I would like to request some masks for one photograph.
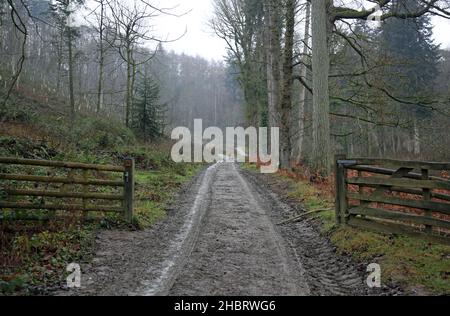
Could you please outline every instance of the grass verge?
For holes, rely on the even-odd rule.
[[[383,282],[398,284],[408,293],[430,295],[450,295],[450,246],[431,243],[414,237],[387,235],[349,227],[336,227],[335,218],[334,210],[317,214],[318,221],[323,234],[327,236],[336,247],[339,253],[350,256],[357,261],[367,263],[378,263],[382,268]],[[290,201],[301,205],[308,210],[325,209],[334,209],[334,198],[330,184],[325,183],[313,184],[306,180],[298,178],[286,173],[280,173],[275,176],[277,181],[284,183],[283,188],[288,188],[283,191],[284,197]],[[256,171],[256,166],[245,165],[245,169]]]

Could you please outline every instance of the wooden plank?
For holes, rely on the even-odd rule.
[[[125,172],[125,168],[122,166],[100,165],[91,164],[87,164],[68,162],[53,161],[43,160],[21,159],[17,158],[4,158],[0,157],[0,164],[24,165],[33,166],[49,167],[62,168],[74,169],[87,170],[93,170],[109,172]]]
[[[392,186],[404,188],[409,188],[432,189],[443,189],[450,190],[450,181],[424,180],[402,179],[369,177],[365,177],[361,178],[352,178],[347,180],[347,184],[358,185],[369,185],[376,186],[380,185],[387,186]]]
[[[393,192],[404,193],[414,195],[418,195],[422,196],[423,194],[423,190],[417,189],[411,189],[395,187],[390,187],[389,190]],[[432,198],[434,198],[450,202],[450,195],[435,192],[431,192]],[[364,185],[367,187],[376,188],[380,187],[377,185]]]
[[[34,221],[47,222],[51,221],[62,222],[69,221],[73,219],[73,217],[66,215],[67,216],[62,215],[54,216],[29,215],[23,216],[24,215],[16,216],[14,211],[10,213],[12,214],[8,215],[1,215],[0,213],[0,222],[4,222],[25,221]],[[83,222],[96,222],[96,218],[83,217]],[[83,212],[86,213],[88,212]]]
[[[76,184],[83,185],[102,186],[119,187],[123,187],[124,185],[123,181],[98,180],[85,180],[81,178],[72,177],[64,178],[55,177],[37,176],[24,175],[12,174],[0,174],[0,180],[20,181],[25,182],[55,183],[56,184]]]
[[[371,220],[362,219],[356,218],[350,218],[348,225],[357,228],[361,228],[367,230],[388,234],[412,236],[418,238],[435,243],[450,245],[450,237],[446,237],[442,236],[426,234],[416,230],[413,228],[409,228],[405,226],[401,225],[389,224],[381,223]]]
[[[380,209],[365,207],[356,207],[349,210],[349,213],[355,215],[359,215],[372,217],[391,220],[408,221],[415,224],[424,225],[435,226],[450,229],[450,222],[442,220],[432,217],[401,213],[397,212]]]
[[[400,168],[396,171],[394,173],[391,178],[395,178],[400,179],[398,178],[403,178],[409,175],[414,169],[410,168],[406,168],[402,167],[403,168]]]
[[[441,200],[450,201],[450,195],[434,192],[431,192],[432,199],[433,198],[439,199]]]
[[[124,213],[125,220],[129,223],[133,223],[134,209],[134,205],[135,183],[134,175],[135,171],[135,159],[126,159],[124,162],[125,173],[124,174],[124,185],[125,183],[123,200],[124,202],[124,209],[125,215]]]
[[[11,212],[7,215],[3,214],[0,214],[0,222],[4,222],[25,221],[35,221],[46,222],[55,220],[59,221],[66,220],[69,218],[67,217],[54,217],[53,215],[47,216],[43,216],[39,214],[34,214],[36,215],[30,214],[19,214],[15,212]]]
[[[118,213],[123,212],[123,208],[115,206],[107,206],[93,205],[83,208],[83,205],[75,204],[54,204],[24,203],[0,202],[0,209],[6,209],[41,210],[49,210],[72,211],[99,212],[105,212]]]
[[[351,160],[355,161],[355,165],[375,165],[393,167],[401,167],[417,169],[421,170],[425,169],[430,170],[450,170],[450,162],[434,162],[412,161],[404,161],[388,159],[376,159],[358,158]]]
[[[47,191],[29,190],[25,190],[9,189],[7,188],[2,190],[8,195],[15,196],[24,196],[45,197],[64,198],[87,199],[93,199],[119,201],[124,199],[123,195],[113,194],[88,193],[77,193],[65,192]]]
[[[399,206],[403,206],[420,209],[429,210],[442,213],[450,216],[450,204],[436,202],[430,201],[414,200],[410,200],[392,197],[386,196],[373,196],[365,194],[366,195],[357,194],[353,193],[349,193],[347,198],[351,199],[363,201],[368,201],[374,203],[378,203],[391,204]]]
[[[378,167],[363,165],[353,165],[355,166],[351,166],[347,167],[347,169],[352,170],[365,172],[379,174],[384,175],[388,175],[392,176],[396,171],[396,170]],[[413,179],[420,180],[422,179],[422,175],[418,173],[409,173],[403,177]],[[432,176],[429,180],[448,181],[448,179],[437,177]]]
[[[43,217],[38,215],[32,216],[33,215],[21,216],[16,216],[13,214],[6,216],[0,214],[0,222],[25,221],[35,221],[46,222],[56,220],[60,221],[67,220],[67,218],[56,218],[53,216],[49,216]]]

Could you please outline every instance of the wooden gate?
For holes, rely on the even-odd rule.
[[[0,158],[0,167],[20,166],[28,171],[21,171],[22,174],[12,173],[0,173],[0,209],[15,212],[22,210],[32,210],[102,212],[113,212],[122,214],[127,222],[132,222],[133,218],[134,198],[134,172],[135,164],[133,159],[125,159],[123,166],[112,166],[41,160],[37,160],[10,158]],[[25,201],[25,197],[39,199],[39,201]],[[35,167],[41,167],[39,171],[40,175],[35,175]],[[113,193],[103,193],[109,190],[120,191]],[[113,174],[118,179],[108,180]],[[45,199],[52,199],[53,203],[48,203]],[[71,199],[70,204],[64,201]],[[44,167],[46,172],[41,171]],[[106,205],[106,201],[111,203]],[[32,215],[29,219],[33,219]]]
[[[446,243],[450,242],[450,180],[442,176],[450,170],[450,163],[423,162],[371,159],[347,159],[341,156],[336,158],[336,219],[339,224],[344,224],[391,233],[410,234],[432,237]]]

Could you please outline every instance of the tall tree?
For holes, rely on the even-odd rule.
[[[253,0],[215,0],[214,4],[215,18],[210,22],[213,29],[217,35],[226,42],[228,51],[228,61],[238,72],[237,79],[243,91],[246,105],[246,109],[249,123],[256,126],[265,125],[267,114],[267,110],[266,57],[265,49],[268,31],[266,28],[264,22],[266,12],[265,7],[267,1]]]
[[[110,45],[115,48],[123,60],[126,64],[127,72],[127,80],[125,114],[125,122],[126,126],[130,126],[136,78],[138,67],[143,65],[153,58],[157,51],[157,47],[152,53],[142,49],[143,44],[151,42],[156,43],[162,43],[167,41],[161,39],[152,33],[150,21],[162,15],[178,16],[174,13],[170,13],[172,9],[157,8],[149,2],[144,0],[137,0],[129,3],[118,0],[111,0],[108,4],[111,12],[112,20],[110,21],[115,33],[115,37],[109,41]]]
[[[311,8],[312,16],[312,44],[313,92],[313,140],[312,163],[315,170],[325,176],[329,174],[332,162],[331,158],[330,121],[330,110],[329,83],[328,79],[330,67],[329,42],[329,37],[331,34],[331,22],[327,13],[330,9],[332,2],[331,0],[314,0]]]
[[[18,36],[21,38],[20,55],[16,64],[12,67],[13,71],[13,75],[8,89],[2,103],[2,106],[6,106],[14,87],[18,83],[21,72],[22,72],[26,57],[26,46],[28,41],[29,33],[26,18],[28,12],[28,6],[22,1],[18,6],[14,0],[7,0],[3,3],[1,11],[2,15],[9,10],[9,15],[15,31],[17,31]],[[23,10],[26,12],[24,13],[20,11],[19,6]],[[2,18],[1,23],[4,23]]]
[[[303,160],[304,156],[304,149],[305,131],[306,133],[305,124],[305,119],[306,108],[308,93],[306,85],[301,85],[300,90],[299,106],[298,127],[297,162],[299,163]],[[305,9],[305,22],[304,26],[303,47],[301,59],[302,59],[301,66],[300,77],[305,83],[308,71],[308,66],[311,62],[309,57],[310,45],[310,41],[311,33],[310,35],[311,23],[311,2],[306,0]]]
[[[284,46],[282,71],[281,104],[281,120],[280,124],[281,130],[281,159],[280,163],[282,168],[290,169],[291,167],[292,141],[291,136],[291,119],[292,109],[293,87],[294,80],[293,71],[293,57],[294,53],[296,17],[297,1],[295,0],[286,0],[285,11],[285,23]]]
[[[271,127],[281,127],[281,167],[290,169],[291,145],[291,124],[293,85],[294,80],[293,71],[293,58],[297,5],[297,1],[288,0],[281,2],[273,0],[258,1],[252,0],[215,0],[215,18],[212,24],[214,29],[219,36],[227,42],[228,48],[240,72],[240,82],[244,92],[248,109],[259,109],[264,104],[264,111],[257,121],[262,122]],[[255,124],[255,120],[249,120],[248,124]]]
[[[281,72],[281,68],[280,64],[281,56],[281,8],[278,1],[274,0],[264,0],[264,6],[266,21],[266,48],[267,74],[268,113],[269,117],[269,127],[279,127],[280,121],[280,101],[281,77],[280,79]]]
[[[383,21],[394,18],[401,19],[415,19],[430,14],[437,15],[443,17],[450,18],[450,13],[447,9],[445,1],[433,0],[419,0],[417,8],[414,10],[406,12],[397,10],[392,8],[396,1],[390,0],[381,0],[373,1],[378,5],[371,9],[364,9],[360,10],[344,6],[335,6],[333,0],[318,0],[312,2],[313,38],[313,89],[314,93],[313,107],[314,117],[313,121],[315,135],[314,140],[313,160],[317,170],[324,175],[329,175],[331,172],[332,151],[329,130],[330,121],[329,108],[329,84],[330,38],[333,31],[337,29],[335,26],[338,21],[366,20],[379,12],[378,20]],[[379,88],[385,95],[394,100],[401,100],[392,93],[387,88]],[[361,53],[356,45],[346,38],[355,50]],[[378,88],[367,80],[366,81],[367,85],[372,88]],[[362,62],[365,63],[365,56],[361,55]],[[337,34],[346,37],[343,33],[338,31]],[[404,2],[410,0],[398,0]]]
[[[133,113],[133,128],[147,141],[151,141],[163,136],[165,124],[165,105],[160,103],[160,88],[157,82],[150,77],[147,69],[146,69],[142,78],[138,85],[135,98]]]
[[[440,58],[439,51],[439,46],[433,43],[431,17],[424,15],[416,18],[396,19],[387,20],[383,23],[381,35],[386,54],[393,62],[390,70],[395,76],[395,80],[389,80],[390,89],[403,99],[408,99],[417,100],[418,106],[410,105],[404,107],[404,113],[410,117],[412,122],[412,137],[414,148],[414,155],[419,156],[421,152],[421,130],[419,120],[426,118],[432,112],[419,105],[421,101],[431,99],[434,93],[435,80],[439,73],[437,66]],[[419,10],[421,6],[415,1],[409,0],[401,1],[397,0],[393,3],[391,11],[404,13],[413,12]]]
[[[67,62],[68,66],[69,88],[69,98],[71,113],[71,120],[74,121],[76,112],[74,84],[75,51],[75,39],[78,35],[78,30],[75,24],[75,19],[74,15],[77,10],[84,2],[84,0],[57,0],[51,4],[51,9],[57,25],[64,37],[64,41],[67,48],[68,54]]]
[[[106,52],[108,47],[106,38],[108,31],[110,31],[111,27],[108,23],[107,12],[108,7],[107,0],[94,0],[98,6],[97,10],[94,11],[96,22],[95,28],[98,35],[98,77],[97,98],[96,113],[99,115],[103,107],[104,101],[104,84],[105,62],[105,58]]]

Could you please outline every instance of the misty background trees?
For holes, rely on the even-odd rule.
[[[0,81],[2,102],[10,86],[15,73],[19,74],[13,88],[15,92],[46,102],[50,99],[55,99],[62,109],[70,111],[73,117],[77,114],[98,115],[118,119],[148,140],[169,132],[171,128],[179,126],[191,126],[195,118],[203,118],[206,124],[221,126],[233,125],[237,122],[244,124],[244,117],[241,113],[241,93],[234,80],[235,70],[224,63],[208,61],[202,58],[167,52],[164,48],[164,40],[152,33],[151,23],[156,16],[177,13],[163,10],[141,1],[132,2],[97,0],[93,1],[65,0],[50,1],[44,0],[20,1],[11,1],[13,8],[8,2],[1,1],[0,54]],[[19,75],[22,46],[24,53],[24,63]],[[10,19],[11,9],[16,13],[16,19]],[[23,34],[26,29],[26,42]]]
[[[450,104],[450,56],[446,48],[436,45],[432,38],[433,27],[431,17],[450,18],[448,0],[309,1],[303,0],[214,0],[214,13],[209,26],[226,43],[228,52],[224,63],[166,51],[164,42],[173,41],[153,32],[152,24],[157,17],[182,15],[186,13],[155,7],[150,1],[88,0],[8,0],[0,2],[0,80],[2,99],[6,99],[11,90],[47,102],[54,99],[75,118],[79,114],[106,116],[122,122],[147,141],[168,133],[176,126],[192,127],[194,119],[204,119],[204,126],[232,126],[281,127],[281,165],[288,169],[305,166],[324,176],[330,174],[333,154],[408,159],[448,160],[450,156],[450,141],[448,135]]]

